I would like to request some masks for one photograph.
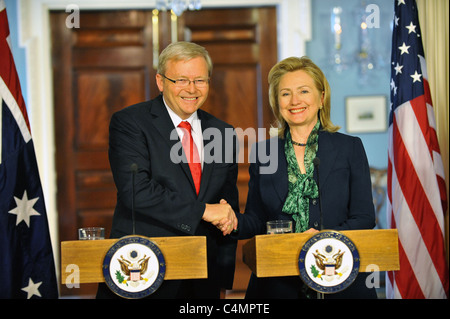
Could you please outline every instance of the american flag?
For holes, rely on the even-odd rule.
[[[387,218],[389,227],[398,229],[399,243],[400,271],[388,272],[386,287],[387,298],[419,299],[426,298],[439,299],[448,297],[448,268],[446,263],[445,244],[444,215],[447,209],[446,189],[443,165],[436,133],[436,127],[419,24],[417,6],[415,0],[396,0],[392,46],[391,97],[391,109],[389,121],[388,182],[388,197]]]
[[[10,37],[5,2],[0,0],[0,160],[0,292],[0,299],[58,298],[58,293],[54,261],[44,200],[29,122],[13,57],[11,52]]]

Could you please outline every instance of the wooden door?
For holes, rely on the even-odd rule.
[[[116,197],[116,191],[108,161],[108,128],[111,115],[116,111],[129,105],[156,97],[159,93],[156,86],[153,64],[153,50],[161,51],[171,40],[171,13],[162,12],[158,14],[158,32],[159,48],[153,46],[152,11],[127,10],[123,11],[80,11],[80,29],[68,29],[65,23],[67,12],[51,12],[53,75],[54,79],[55,131],[58,196],[59,230],[60,241],[77,239],[77,228],[87,226],[103,226],[109,236]],[[203,108],[227,122],[242,129],[262,127],[268,128],[272,120],[267,93],[267,74],[271,66],[276,63],[276,8],[244,8],[240,9],[211,9],[184,13],[178,20],[178,40],[191,40],[206,47],[212,58],[214,65],[210,95]],[[243,212],[247,194],[248,174],[248,163],[240,163],[239,175],[240,205]],[[249,272],[239,259],[235,288],[246,289]],[[86,287],[80,290],[69,290],[62,287],[61,294],[92,294],[94,287]],[[239,250],[237,257],[242,255]]]
[[[267,128],[267,133],[273,121],[273,116],[269,105],[267,77],[271,67],[277,62],[276,15],[275,8],[250,8],[246,9],[216,9],[188,12],[181,17],[182,33],[188,40],[204,46],[208,51],[214,63],[210,93],[209,97],[202,108],[245,132],[248,129]],[[249,176],[248,167],[249,139],[241,139],[241,151],[245,160],[239,164],[238,186],[241,212],[244,212],[247,197]],[[239,241],[236,257],[236,269],[233,289],[239,291],[245,291],[251,272],[242,260],[242,247],[245,241]]]
[[[267,133],[273,118],[269,105],[267,77],[270,69],[277,61],[276,22],[276,8],[249,8],[247,9],[214,9],[188,12],[181,17],[182,33],[188,40],[204,46],[208,51],[214,63],[210,95],[202,108],[223,120],[244,131],[248,129],[267,128]],[[244,211],[247,196],[248,180],[248,154],[249,150],[248,139],[241,141],[243,146],[241,150],[244,161],[240,163],[238,182],[241,213]]]
[[[148,79],[155,76],[151,63],[151,12],[139,11],[112,11],[108,12],[82,12],[80,16],[80,29],[67,29],[65,23],[67,15],[64,11],[50,13],[52,36],[52,53],[54,85],[54,100],[57,183],[58,190],[57,203],[59,218],[59,237],[60,241],[77,239],[77,228],[89,226],[103,226],[109,236],[115,202],[116,192],[108,160],[108,128],[111,114],[125,106],[148,99],[151,94],[158,94]],[[97,284],[82,285],[81,289],[68,289],[62,284],[60,294],[92,295],[96,290]]]

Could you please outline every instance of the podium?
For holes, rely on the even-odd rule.
[[[202,236],[182,236],[178,237],[160,237],[148,238],[160,248],[165,260],[166,268],[164,280],[189,279],[202,279],[207,278],[207,268],[206,237]],[[104,282],[102,270],[103,261],[106,254],[110,247],[116,243],[119,239],[106,239],[104,240],[86,240],[66,241],[61,243],[61,281],[64,285],[68,279],[72,284],[85,283],[95,283]],[[76,266],[80,276],[73,276],[73,269],[72,265]]]
[[[298,276],[300,274],[298,266],[298,259],[300,251],[304,244],[315,234],[290,233],[292,234],[260,235],[256,236],[249,240],[243,247],[243,258],[244,262],[252,271],[258,277]],[[349,238],[355,245],[359,253],[360,259],[360,263],[359,272],[370,272],[375,270],[368,265],[377,265],[376,271],[394,271],[399,269],[398,233],[396,229],[381,230],[360,230],[344,231],[340,232]]]

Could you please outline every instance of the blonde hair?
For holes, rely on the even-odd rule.
[[[312,60],[305,56],[300,58],[296,57],[289,57],[279,62],[270,70],[268,78],[269,86],[269,102],[277,122],[278,134],[279,137],[283,138],[288,125],[281,114],[278,101],[279,95],[279,86],[282,76],[287,73],[302,70],[306,72],[313,80],[317,89],[324,94],[323,106],[319,111],[319,117],[323,131],[334,132],[338,131],[340,127],[333,124],[330,118],[330,108],[331,110],[330,99],[331,94],[329,84],[325,76],[319,67],[312,62]]]
[[[192,42],[187,42],[181,41],[172,43],[165,48],[161,53],[159,57],[157,72],[159,74],[164,75],[166,71],[167,63],[170,60],[181,61],[187,61],[197,57],[203,57],[207,63],[208,69],[208,76],[211,77],[213,65],[209,54],[205,48]]]

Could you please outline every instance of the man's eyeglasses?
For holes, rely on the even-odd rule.
[[[161,75],[161,76],[173,83],[178,87],[187,87],[193,82],[196,87],[198,88],[202,88],[206,87],[209,83],[209,79],[204,79],[202,78],[193,80],[185,79],[178,79],[174,80],[169,78],[162,74]]]

